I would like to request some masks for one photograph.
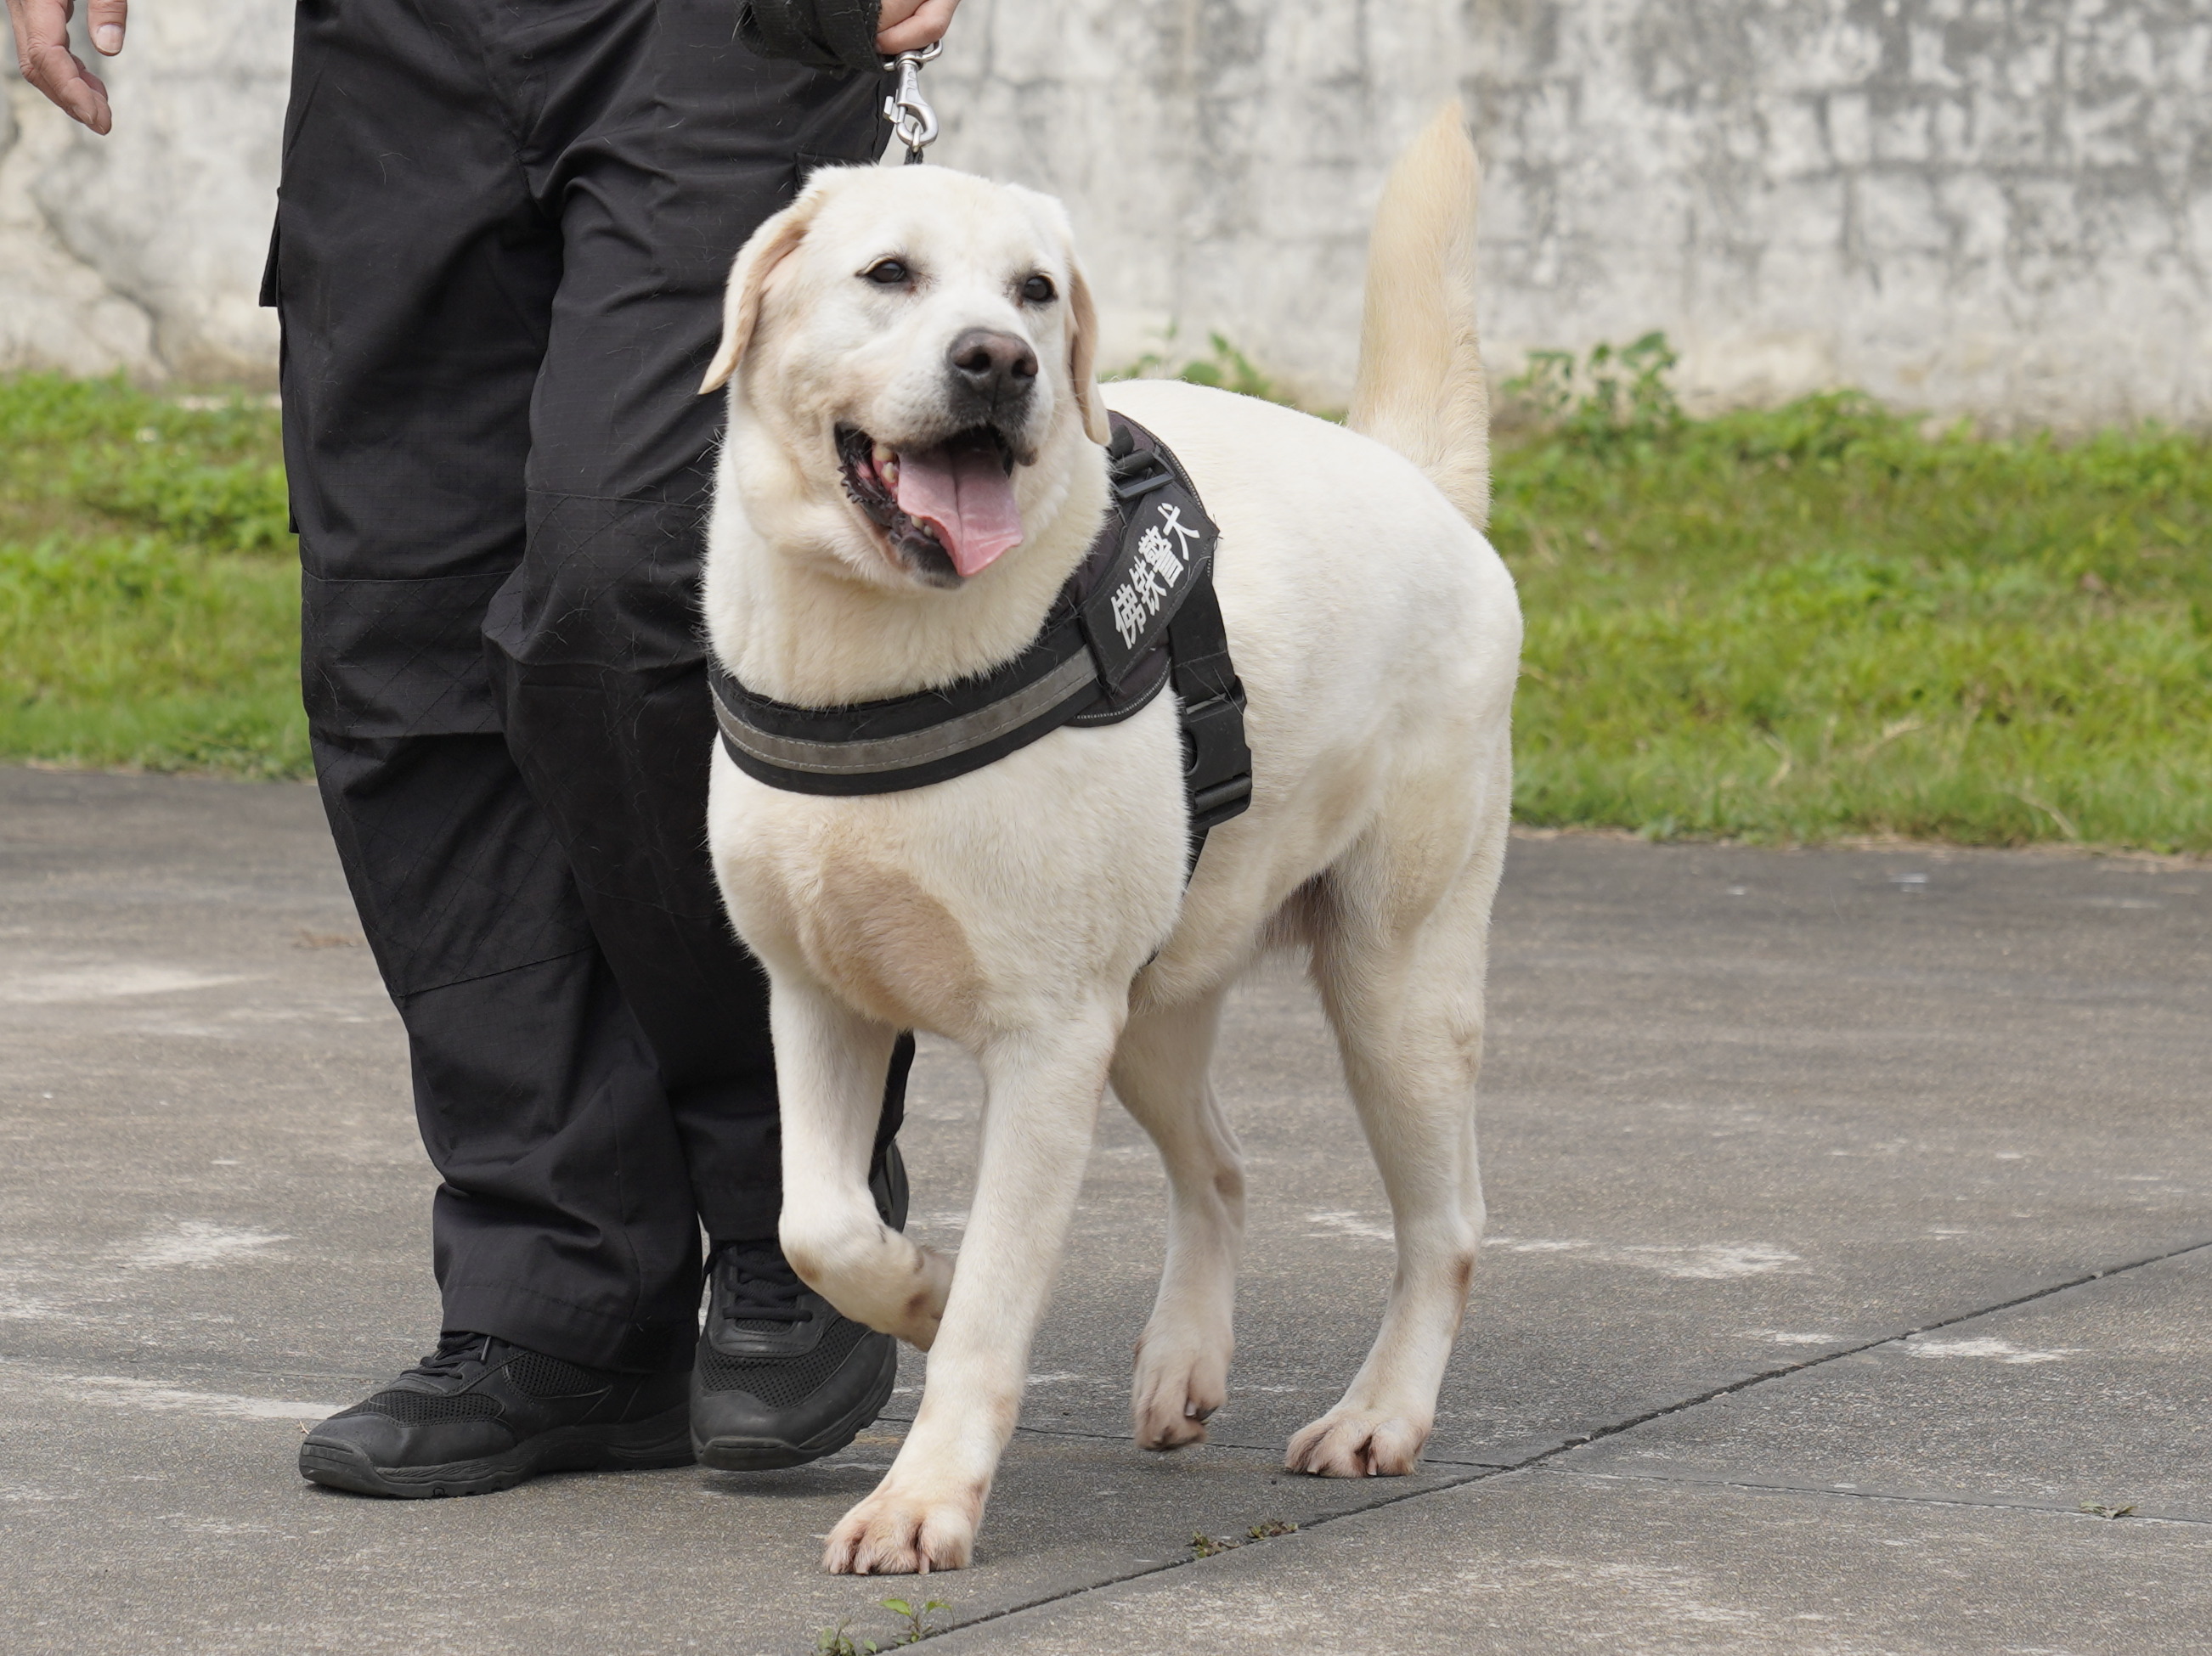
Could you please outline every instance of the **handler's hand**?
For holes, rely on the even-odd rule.
[[[112,126],[106,85],[68,47],[68,24],[75,9],[75,0],[6,0],[21,72],[27,82],[71,117],[96,133],[106,135]],[[88,14],[94,45],[104,56],[115,56],[123,47],[127,0],[90,0]],[[938,0],[925,0],[925,9]]]
[[[887,58],[906,52],[921,50],[944,37],[960,0],[882,0],[876,46]],[[121,0],[114,0],[119,13]],[[12,8],[19,0],[9,0]]]

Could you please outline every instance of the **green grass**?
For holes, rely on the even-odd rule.
[[[1516,719],[1522,821],[1779,842],[1887,834],[2000,845],[2071,840],[2166,851],[2212,852],[2212,440],[2150,427],[2073,443],[1929,434],[1848,393],[1814,397],[1776,411],[1686,421],[1667,392],[1665,343],[1650,338],[1581,362],[1546,357],[1502,396],[1492,536],[1519,579],[1529,631]],[[0,757],[276,776],[304,774],[307,749],[296,688],[296,590],[273,413],[254,402],[191,409],[112,383],[0,378]],[[1188,373],[1257,396],[1274,388],[1224,341]]]
[[[1685,421],[1663,391],[1664,345],[1646,341],[1574,376],[1559,358],[1515,387],[1538,424],[1497,454],[1492,537],[1518,579],[1528,628],[1523,682],[1516,704],[1517,816],[1532,824],[1618,826],[1658,837],[1720,835],[1777,842],[1888,834],[1990,845],[2069,840],[2170,851],[2212,852],[2212,441],[2150,426],[2065,445],[2045,436],[1990,442],[1959,429],[1931,435],[1849,393],[1814,397],[1777,411]]]
[[[0,379],[0,756],[79,765],[278,776],[305,775],[308,759],[297,682],[298,579],[287,515],[276,414],[253,399],[213,399],[215,406],[188,406],[121,384],[29,375]]]

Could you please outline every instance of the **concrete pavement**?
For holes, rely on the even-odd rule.
[[[1492,1219],[1484,1270],[1422,1477],[1353,1484],[1289,1478],[1275,1467],[1284,1436],[1333,1400],[1370,1340],[1389,1268],[1387,1214],[1310,994],[1287,974],[1241,992],[1218,1075],[1249,1149],[1254,1208],[1231,1399],[1204,1448],[1149,1457],[1127,1440],[1127,1363],[1160,1259],[1161,1175],[1133,1124],[1107,1114],[1072,1252],[973,1569],[921,1583],[838,1580],[815,1571],[820,1537],[895,1452],[896,1418],[833,1460],[783,1474],[555,1478],[483,1501],[380,1504],[310,1489],[291,1470],[299,1435],[424,1350],[437,1320],[427,1262],[428,1172],[413,1134],[402,1047],[307,788],[0,770],[0,1648],[11,1652],[806,1652],[841,1617],[863,1639],[894,1635],[880,1598],[927,1586],[951,1650],[2190,1650],[2212,1623],[2212,867],[1912,848],[1791,853],[1575,837],[1516,839],[1498,920],[1482,1131]],[[918,1067],[908,1143],[921,1231],[957,1242],[977,1097],[965,1060],[933,1045]],[[1298,1531],[1194,1558],[1192,1540],[1292,1522]]]

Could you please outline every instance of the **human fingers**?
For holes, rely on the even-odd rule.
[[[911,4],[908,0],[884,0],[881,15],[884,21],[876,40],[878,50],[887,56],[920,50],[944,37],[960,0],[921,0]],[[895,11],[902,11],[904,15],[892,21]]]
[[[20,69],[25,79],[62,110],[96,133],[106,134],[112,126],[106,87],[68,50],[67,27],[73,8],[70,0],[7,0]]]
[[[88,14],[91,38],[96,50],[104,56],[113,57],[122,50],[126,22],[127,0],[89,0]]]

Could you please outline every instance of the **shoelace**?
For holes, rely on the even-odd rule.
[[[799,1297],[808,1291],[773,1242],[732,1244],[720,1253],[714,1269],[720,1273],[720,1313],[727,1320],[797,1323],[809,1321],[813,1313],[799,1304]]]
[[[406,1374],[439,1380],[459,1377],[465,1364],[489,1361],[490,1337],[466,1331],[441,1330],[437,1350],[420,1359]]]

